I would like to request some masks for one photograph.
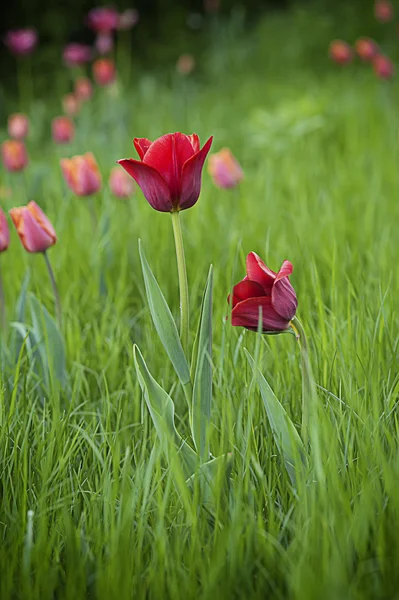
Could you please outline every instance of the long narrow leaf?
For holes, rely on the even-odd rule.
[[[134,344],[133,351],[134,361],[139,382],[141,388],[148,408],[163,449],[168,459],[169,455],[170,444],[174,444],[179,457],[181,458],[185,477],[190,477],[197,469],[199,462],[198,457],[194,450],[184,441],[175,428],[174,417],[174,403],[169,395],[156,381],[151,374],[138,347]]]
[[[254,360],[247,350],[245,350],[247,358],[254,372],[255,377],[260,389],[261,395],[266,412],[276,444],[283,457],[287,471],[293,485],[296,485],[296,474],[307,464],[306,452],[302,441],[295,427],[284,408],[279,401],[263,375],[260,371]]]
[[[193,388],[192,425],[193,435],[197,450],[201,458],[205,460],[209,459],[208,428],[211,416],[212,394],[212,299],[213,277],[213,268],[211,264],[209,271],[208,277],[203,297],[201,310],[195,372]]]
[[[194,490],[196,485],[199,485],[200,499],[201,503],[214,513],[214,511],[221,495],[228,489],[230,481],[230,476],[233,463],[233,455],[229,453],[215,458],[202,464],[192,476],[186,480],[187,485]]]
[[[144,280],[147,297],[151,314],[157,333],[172,364],[183,386],[190,382],[190,374],[188,365],[180,340],[176,325],[172,314],[148,263],[140,240],[139,241],[139,250]]]

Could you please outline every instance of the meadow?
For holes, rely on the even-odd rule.
[[[25,338],[33,316],[18,303],[24,285],[54,315],[52,291],[42,257],[26,253],[13,230],[10,248],[0,256],[8,324],[2,335],[0,426],[0,599],[156,599],[261,598],[324,599],[394,598],[398,595],[399,460],[398,427],[399,359],[397,237],[398,207],[398,82],[379,81],[371,71],[357,64],[340,69],[328,61],[329,35],[335,26],[320,13],[301,11],[266,17],[247,35],[238,17],[217,26],[192,76],[158,70],[134,72],[128,86],[121,77],[116,87],[99,89],[76,118],[76,138],[67,148],[53,144],[49,131],[66,85],[63,71],[54,76],[54,98],[35,100],[26,110],[32,125],[27,144],[31,163],[22,174],[0,172],[4,211],[34,199],[53,222],[59,240],[49,252],[62,301],[66,383],[60,384],[54,371],[42,378]],[[213,457],[230,453],[229,494],[221,495],[212,516],[176,476],[173,463],[166,460],[141,390],[133,360],[133,345],[137,343],[153,376],[174,399],[179,434],[189,441],[188,414],[183,392],[154,328],[148,307],[138,248],[138,239],[175,317],[179,318],[178,277],[170,215],[154,211],[138,189],[130,200],[114,199],[105,181],[117,159],[136,156],[132,137],[156,138],[172,130],[199,134],[202,143],[213,134],[213,152],[227,145],[241,163],[246,179],[233,191],[215,188],[205,166],[200,199],[194,207],[181,213],[190,293],[192,335],[195,329],[210,263],[213,267],[213,403],[209,439]],[[291,280],[298,297],[298,316],[307,331],[318,405],[312,412],[308,470],[293,485],[271,428],[246,350],[258,358],[259,368],[300,433],[302,397],[300,352],[292,335],[261,336],[230,324],[227,296],[245,273],[245,255],[254,250],[276,271],[286,258],[295,265]],[[64,185],[59,158],[93,151],[105,179],[102,191],[91,198],[78,198]]]

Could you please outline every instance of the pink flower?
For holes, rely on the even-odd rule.
[[[110,32],[118,28],[119,20],[119,14],[114,8],[110,7],[97,7],[89,11],[87,21],[89,27],[93,30],[97,32]]]
[[[71,43],[66,45],[63,52],[63,59],[65,63],[68,67],[82,66],[90,61],[92,57],[92,51],[91,47],[85,44],[77,43]]]
[[[27,116],[21,113],[14,113],[9,116],[8,121],[8,133],[11,138],[22,140],[27,136],[29,129],[29,120]]]
[[[358,39],[355,43],[355,48],[356,52],[361,59],[366,62],[371,62],[372,60],[378,52],[378,47],[375,41],[369,38],[362,37]]]
[[[109,187],[113,195],[119,198],[128,198],[134,193],[135,189],[135,183],[132,177],[128,175],[126,171],[122,169],[118,166],[111,168],[109,180]]]
[[[380,54],[375,56],[373,60],[373,68],[376,75],[381,79],[390,79],[393,77],[395,69],[392,61],[386,56]]]
[[[379,22],[384,23],[390,22],[393,18],[394,12],[392,3],[388,0],[376,0],[374,7],[374,13],[375,17]]]
[[[10,241],[10,235],[8,223],[7,218],[3,210],[0,207],[0,253],[1,253],[8,249]]]
[[[8,31],[4,38],[4,42],[5,44],[13,54],[22,56],[31,54],[35,48],[37,44],[38,40],[38,36],[36,31],[32,28],[28,28],[24,29],[20,29],[12,30]]]
[[[75,133],[75,129],[74,124],[70,118],[66,116],[61,116],[53,119],[52,122],[52,136],[55,143],[60,144],[64,144],[69,143],[73,140]]]
[[[127,9],[119,15],[118,30],[129,30],[137,24],[139,20],[139,14],[137,10],[133,9]]]
[[[52,224],[45,214],[35,202],[31,201],[27,206],[10,209],[10,215],[24,248],[30,253],[44,252],[50,247],[56,243],[57,239],[56,233]]]
[[[351,62],[353,57],[353,53],[352,49],[348,43],[342,40],[333,40],[330,45],[329,50],[329,54],[331,59],[338,64],[345,65]]]
[[[23,141],[19,140],[11,139],[13,140],[7,140],[2,143],[1,150],[3,163],[6,169],[11,172],[15,172],[22,171],[27,165],[29,161],[27,151],[25,145]]]
[[[178,59],[176,66],[177,71],[182,75],[187,75],[191,73],[194,69],[195,67],[195,61],[194,57],[190,54],[182,54]]]
[[[106,86],[114,82],[116,78],[116,71],[114,62],[108,58],[100,58],[95,61],[92,66],[93,77],[96,83],[100,86]]]
[[[85,77],[78,77],[75,82],[74,89],[75,97],[80,101],[85,101],[89,100],[92,96],[93,92],[93,87],[91,82],[89,78]]]
[[[269,268],[256,253],[250,252],[246,260],[246,269],[247,273],[243,280],[234,286],[232,296],[228,298],[232,305],[232,326],[241,326],[254,331],[258,329],[259,316],[261,311],[263,333],[284,331],[289,328],[291,321],[295,315],[298,304],[296,294],[289,280],[293,267],[289,261],[285,261],[277,274]]]
[[[80,103],[78,99],[75,94],[71,93],[64,95],[62,102],[63,109],[66,114],[70,116],[76,116],[78,113],[80,109]]]
[[[110,33],[106,33],[100,32],[97,36],[95,42],[95,46],[98,53],[102,55],[107,54],[111,52],[114,44],[112,35]]]
[[[218,187],[225,189],[232,188],[238,185],[244,179],[244,173],[239,163],[228,148],[222,148],[220,151],[209,156],[208,171],[212,178],[215,185]]]
[[[70,189],[78,196],[89,196],[99,191],[102,183],[102,179],[96,159],[92,153],[89,152],[83,155],[76,155],[69,159],[67,158],[61,159],[60,164],[63,174],[65,180]]]

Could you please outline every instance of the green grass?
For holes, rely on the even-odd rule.
[[[185,82],[149,74],[139,76],[115,98],[102,91],[78,119],[78,135],[68,153],[95,152],[105,177],[117,159],[135,154],[130,140],[135,136],[155,137],[176,129],[215,137],[214,150],[228,144],[243,165],[246,178],[238,191],[218,191],[204,172],[202,195],[196,207],[182,214],[194,328],[210,262],[214,264],[214,401],[211,437],[212,454],[234,453],[230,502],[219,506],[215,524],[188,493],[184,498],[175,490],[173,469],[165,462],[137,381],[132,354],[133,343],[138,343],[153,375],[174,396],[180,433],[189,436],[186,403],[148,314],[138,251],[138,237],[176,318],[178,314],[177,273],[170,216],[154,212],[139,193],[129,202],[113,200],[106,188],[94,201],[100,222],[93,236],[88,200],[75,198],[64,187],[57,161],[63,153],[48,142],[49,121],[58,108],[37,101],[29,112],[34,126],[29,144],[31,165],[22,177],[1,174],[3,184],[12,187],[12,198],[2,201],[5,209],[34,198],[54,222],[60,240],[50,252],[61,294],[70,388],[64,393],[54,385],[50,394],[32,371],[25,351],[18,365],[2,369],[0,416],[0,598],[180,599],[237,598],[315,599],[396,598],[398,589],[399,457],[397,404],[399,391],[398,280],[398,84],[379,83],[368,70],[357,66],[344,71],[329,66],[323,54],[331,28],[316,36],[313,53],[311,38],[316,15],[267,18],[250,41],[233,28],[224,27],[204,58],[198,78]],[[243,349],[255,350],[256,335],[229,326],[227,297],[232,285],[243,277],[245,255],[253,249],[275,270],[286,257],[296,266],[291,280],[299,298],[298,314],[309,335],[320,409],[312,418],[321,446],[312,448],[311,461],[320,465],[318,475],[299,483],[294,492],[275,443]],[[299,430],[301,419],[301,380],[299,351],[292,336],[264,337],[261,346],[261,369]],[[26,270],[31,269],[30,287],[53,313],[51,290],[41,257],[26,254],[13,234],[11,249],[1,257],[9,320],[15,319],[15,306]],[[276,43],[284,30],[293,42],[277,54]]]

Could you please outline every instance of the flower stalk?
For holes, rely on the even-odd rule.
[[[302,413],[301,436],[305,446],[309,440],[309,431],[311,408],[313,404],[315,391],[314,386],[314,381],[309,357],[308,344],[304,329],[299,319],[295,316],[291,322],[291,327],[295,334],[296,339],[299,345],[301,356],[302,382]]]
[[[171,214],[174,237],[175,243],[178,273],[180,296],[180,335],[184,352],[187,356],[189,341],[189,297],[187,273],[181,225],[179,211],[173,211]]]
[[[51,265],[48,254],[45,250],[43,253],[50,279],[53,291],[55,301],[56,315],[57,321],[60,328],[62,323],[62,315],[60,298],[58,290],[55,279],[54,272]]]

